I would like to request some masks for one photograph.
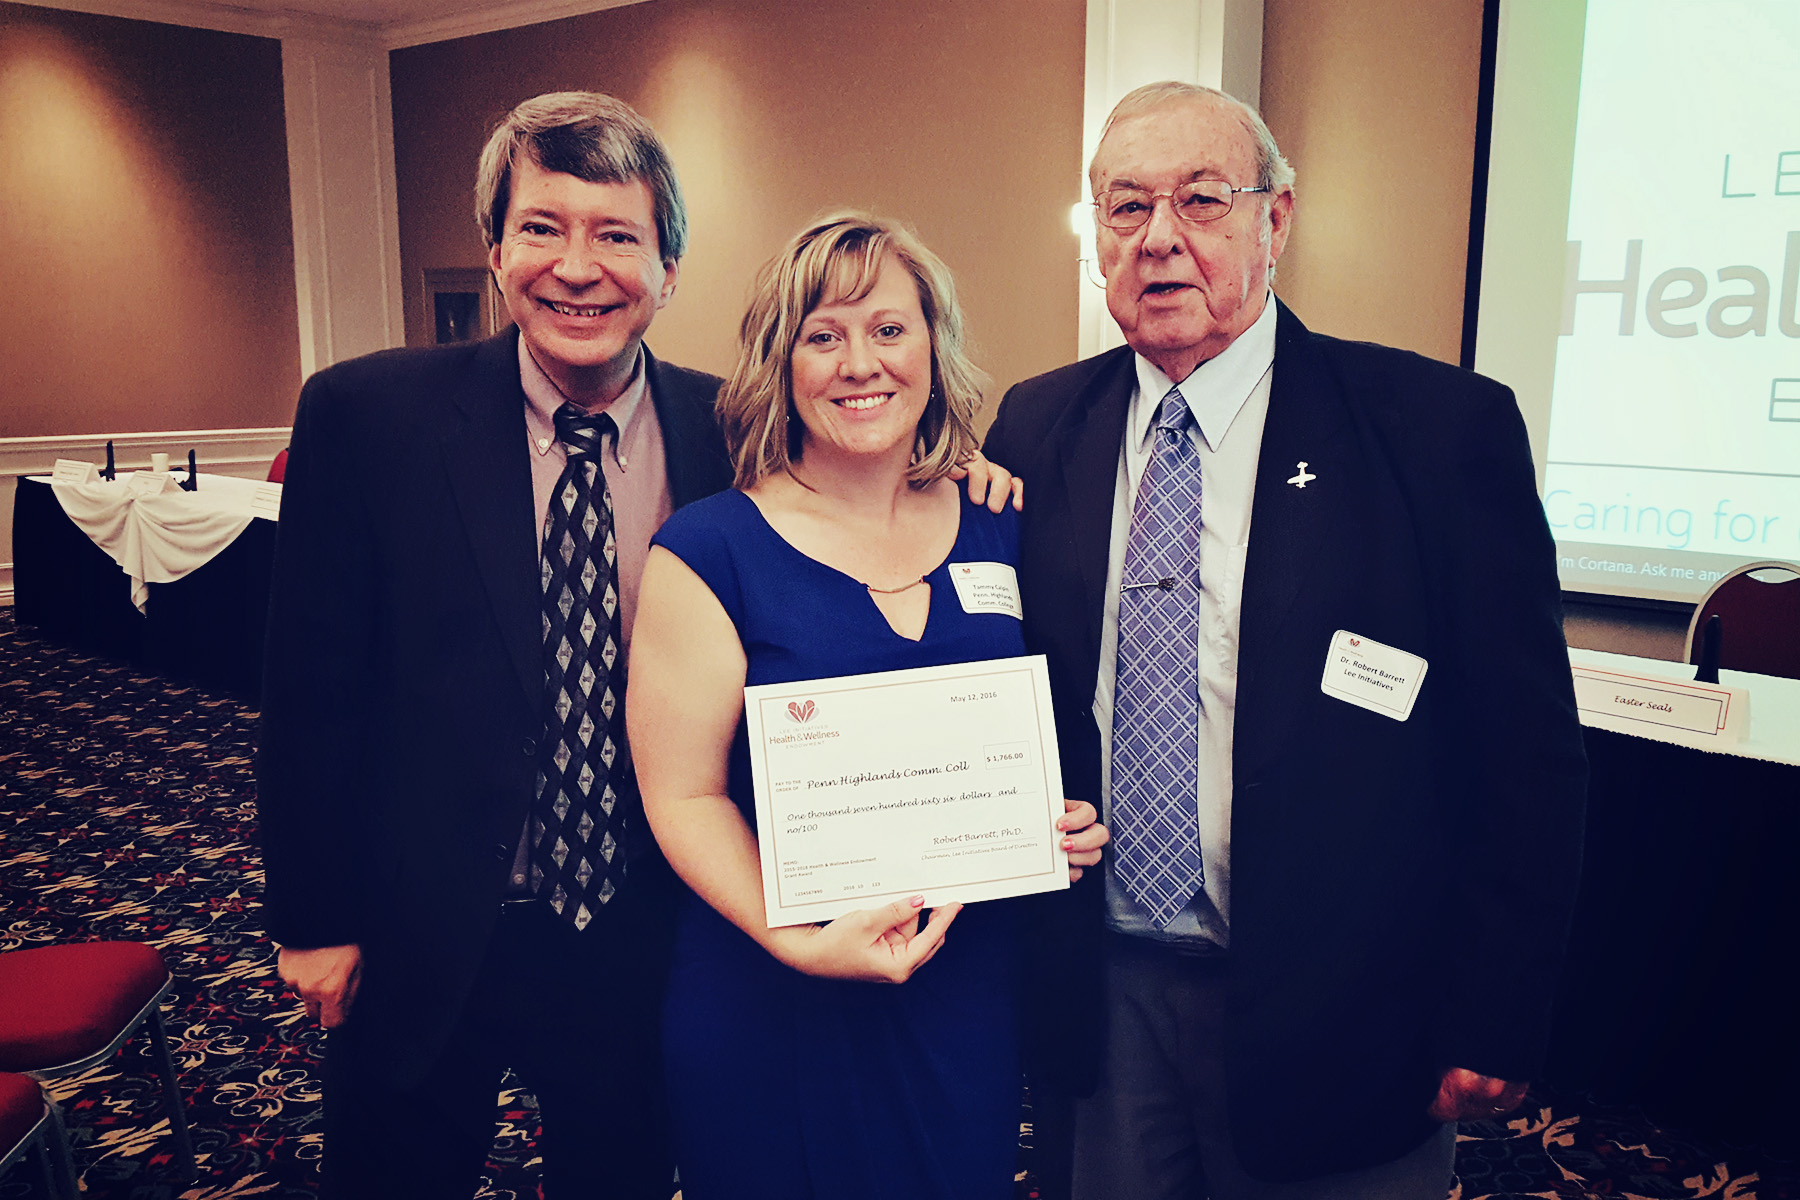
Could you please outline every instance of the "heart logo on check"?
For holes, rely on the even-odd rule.
[[[790,719],[796,723],[805,723],[812,718],[816,710],[814,701],[808,700],[803,703],[797,702],[790,702],[787,706],[787,712]]]

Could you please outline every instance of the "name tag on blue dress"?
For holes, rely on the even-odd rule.
[[[1005,615],[1022,620],[1022,610],[1015,568],[1009,565],[995,562],[950,563],[948,569],[964,611],[971,614],[991,613]]]

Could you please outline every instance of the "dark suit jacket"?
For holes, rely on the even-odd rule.
[[[538,546],[515,330],[480,343],[374,354],[318,372],[304,386],[295,423],[278,535],[258,773],[268,932],[277,943],[299,947],[361,943],[366,968],[355,1011],[397,1085],[420,1078],[442,1045],[486,948],[535,782],[535,746],[545,729]],[[733,475],[711,413],[719,379],[660,363],[645,353],[649,387],[666,446],[670,489],[676,507],[729,486]],[[657,891],[662,870],[640,815],[641,838],[627,841],[633,883]]]
[[[1586,769],[1564,643],[1551,539],[1537,499],[1525,431],[1509,390],[1489,380],[1409,353],[1314,335],[1281,307],[1272,388],[1256,479],[1242,602],[1235,734],[1227,1064],[1234,1139],[1245,1166],[1263,1178],[1304,1178],[1391,1160],[1424,1140],[1438,1071],[1455,1065],[1514,1080],[1539,1070],[1579,867]],[[1048,655],[1068,794],[1099,801],[1100,743],[1092,714],[1115,475],[1135,373],[1131,351],[1122,348],[1019,384],[1007,394],[986,444],[987,455],[1030,481],[1022,535],[1021,583],[1029,648]],[[1101,1013],[1097,975],[1102,893],[1099,874],[1040,906],[1034,994],[1045,1003],[1029,1032],[1036,1069],[1081,1092],[1094,1085],[1096,1033],[1068,1012]],[[1321,693],[1327,644],[1339,628],[1423,656],[1430,666],[1411,719],[1399,723]],[[1316,477],[1303,490],[1287,483],[1303,459]]]

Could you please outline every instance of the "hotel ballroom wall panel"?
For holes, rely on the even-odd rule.
[[[1275,290],[1311,327],[1324,333],[1400,346],[1451,363],[1459,361],[1479,80],[1482,0],[1265,0],[1262,108],[1266,121],[1297,170],[1298,211]],[[1680,660],[1689,611],[1670,606],[1647,609],[1591,596],[1569,603],[1564,634],[1577,647]]]
[[[1480,58],[1482,0],[1265,0],[1262,106],[1265,119],[1297,172],[1297,215],[1276,290],[1312,328],[1334,335],[1391,344],[1454,363],[1459,358]]]
[[[290,422],[299,380],[299,353],[279,42],[274,40],[0,2],[0,437],[281,426]]]

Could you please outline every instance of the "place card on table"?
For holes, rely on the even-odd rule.
[[[278,521],[281,503],[282,485],[274,482],[266,482],[259,485],[251,495],[250,507],[252,515]]]
[[[1628,673],[1596,666],[1574,665],[1573,671],[1576,700],[1584,724],[1659,740],[1672,740],[1705,748],[1735,745],[1743,740],[1749,732],[1749,698],[1747,689]]]
[[[140,470],[131,474],[126,481],[127,495],[134,500],[160,495],[172,481],[168,474],[145,470]]]
[[[65,484],[83,484],[97,482],[99,478],[95,464],[84,460],[56,459],[51,482]]]

